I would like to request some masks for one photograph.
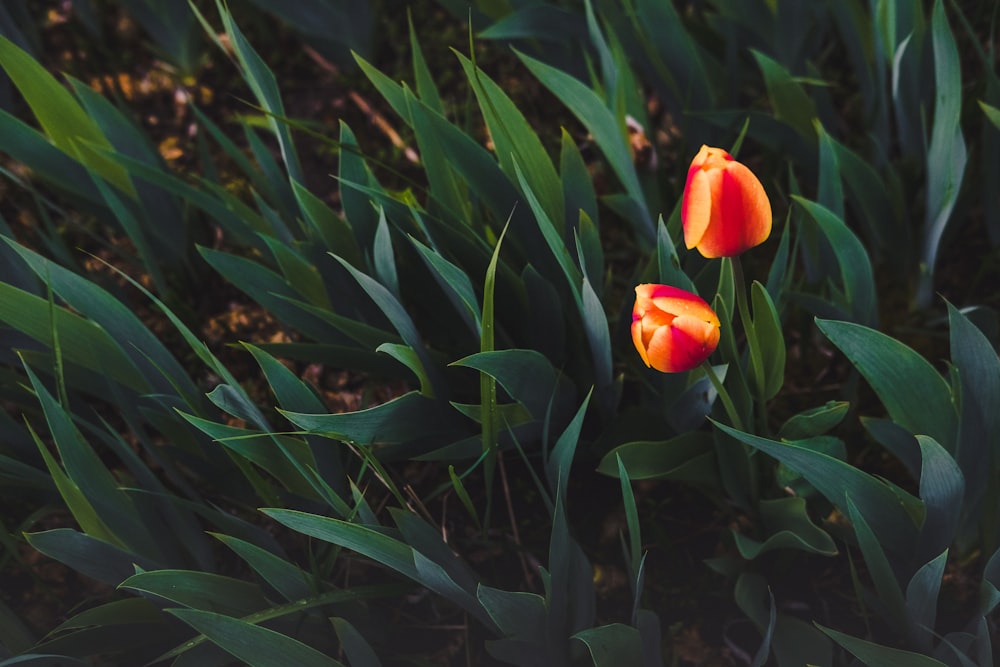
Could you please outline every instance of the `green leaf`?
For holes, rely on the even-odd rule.
[[[422,162],[429,186],[430,198],[427,205],[433,210],[440,208],[456,221],[467,222],[472,216],[473,204],[470,200],[468,188],[462,177],[448,157],[448,152],[455,148],[445,144],[446,140],[440,129],[441,118],[436,116],[443,113],[438,110],[433,110],[415,98],[411,90],[404,85],[402,91],[405,104],[404,117],[413,128]]]
[[[755,334],[748,339],[754,343],[750,345],[749,354],[758,358],[760,363],[751,363],[749,369],[749,379],[755,388],[757,400],[765,402],[774,397],[784,384],[786,351],[780,317],[766,289],[761,283],[754,281],[751,286],[752,320],[751,326]]]
[[[110,152],[113,148],[94,121],[79,104],[72,94],[27,53],[0,34],[0,63],[24,97],[42,128],[55,146],[72,156],[125,193],[134,198],[137,194],[124,168],[99,153],[89,149],[88,144]]]
[[[845,401],[828,401],[825,405],[807,410],[792,416],[781,426],[779,433],[780,439],[791,440],[800,440],[824,434],[839,424],[847,414],[850,407],[849,403]]]
[[[535,217],[537,228],[541,233],[547,246],[561,269],[570,289],[579,310],[583,308],[580,293],[580,287],[582,283],[582,275],[573,261],[560,233],[542,206],[529,183],[520,169],[519,164],[515,163],[516,176],[531,210]]]
[[[775,458],[801,475],[842,512],[847,513],[846,498],[848,494],[871,524],[875,533],[882,537],[883,543],[901,555],[911,555],[916,541],[916,527],[896,491],[875,477],[831,456],[791,443],[778,442],[742,432],[720,423],[714,422],[719,430]]]
[[[483,116],[494,144],[498,162],[511,181],[519,178],[514,165],[519,166],[525,181],[535,193],[550,225],[561,235],[565,218],[562,195],[562,187],[557,173],[538,136],[516,106],[497,84],[490,79],[469,59],[456,52],[471,86],[476,95]]]
[[[217,0],[216,4],[231,46],[240,64],[243,77],[250,87],[261,106],[268,113],[267,120],[268,124],[276,136],[283,160],[291,180],[304,182],[301,167],[288,125],[281,119],[286,115],[277,85],[277,81],[274,74],[251,46],[236,24],[231,14],[221,0]]]
[[[593,626],[595,621],[595,597],[592,565],[576,541],[572,539],[567,518],[566,488],[562,486],[568,478],[568,469],[565,475],[559,476],[554,494],[555,498],[551,533],[549,545],[549,567],[551,574],[546,585],[546,598],[548,611],[546,632],[549,637],[565,637]],[[551,653],[564,657],[565,649],[558,645]],[[549,665],[557,661],[550,660]]]
[[[374,407],[353,412],[333,414],[311,414],[278,410],[291,422],[308,432],[365,445],[376,443],[391,444],[423,439],[444,438],[466,432],[460,419],[447,404],[426,397],[418,392],[411,392]]]
[[[552,281],[543,276],[532,264],[527,264],[520,275],[520,280],[524,287],[528,310],[534,315],[526,332],[526,347],[536,350],[555,364],[565,363],[567,353],[566,326],[563,310],[564,301]]]
[[[628,553],[631,579],[635,579],[640,575],[641,563],[643,557],[640,525],[637,506],[627,470],[620,456],[617,457],[618,473],[621,484],[626,520],[629,536],[629,546]],[[633,584],[633,594],[637,601],[640,596],[640,588]]]
[[[995,407],[1000,404],[1000,361],[993,346],[984,334],[958,309],[948,302],[951,359],[958,371],[961,388],[961,411],[957,446],[955,456],[966,482],[967,504],[972,505],[990,489],[996,465],[983,465],[1000,444],[1000,412]]]
[[[738,577],[732,595],[738,605],[765,638],[756,656],[762,661],[768,656],[762,654],[768,644],[767,639],[770,634],[770,648],[776,658],[778,667],[801,667],[807,665],[833,665],[833,648],[831,642],[811,625],[793,616],[782,613],[776,613],[773,596],[763,575],[743,571]]]
[[[657,255],[659,282],[663,284],[672,285],[693,293],[697,292],[695,285],[686,272],[682,269],[676,248],[661,215],[658,219],[657,226]]]
[[[784,439],[781,441],[788,442],[814,450],[841,460],[847,460],[847,455],[845,443],[841,439],[827,435],[819,435],[796,440]],[[803,497],[811,497],[815,490],[808,483],[804,483],[799,475],[783,464],[779,464],[775,472],[775,482],[782,488],[790,488],[792,492]]]
[[[426,246],[411,236],[410,241],[418,251],[421,258],[455,308],[478,339],[481,335],[481,318],[478,301],[471,280],[466,272],[430,248]]]
[[[423,364],[418,354],[414,349],[407,345],[392,343],[383,343],[376,348],[376,352],[387,354],[413,372],[420,385],[420,393],[425,396],[433,397],[434,393],[430,381]]]
[[[642,643],[639,631],[633,627],[617,623],[593,628],[576,633],[572,638],[579,640],[587,646],[596,667],[617,667],[621,665],[633,665],[637,666],[643,664]]]
[[[372,252],[372,259],[375,273],[381,283],[399,300],[400,292],[396,265],[388,223],[384,208],[380,208],[378,223],[376,230]]]
[[[934,118],[926,157],[927,179],[922,272],[916,300],[918,305],[928,307],[933,297],[933,275],[942,237],[958,198],[967,160],[967,151],[960,125],[961,108],[963,100],[961,70],[958,50],[945,13],[943,0],[936,0],[932,9],[931,28],[934,62]]]
[[[313,388],[301,379],[279,360],[261,348],[244,342],[243,347],[250,352],[260,367],[280,406],[289,409],[294,407],[300,410],[320,412],[324,411],[326,407]]]
[[[716,82],[722,81],[723,70],[707,50],[701,47],[695,35],[674,5],[653,0],[637,0],[635,13],[629,12],[633,30],[644,51],[648,55],[656,74],[652,79],[654,84],[670,92],[665,97],[674,109],[673,114],[683,109],[709,109],[717,106],[714,99]],[[677,114],[684,122],[688,122],[687,114]]]
[[[340,126],[340,146],[338,179],[340,183],[341,204],[347,221],[357,240],[356,244],[362,254],[369,252],[373,243],[378,217],[376,210],[372,207],[370,198],[351,184],[358,184],[368,186],[374,183],[354,134],[347,124],[341,121]]]
[[[171,393],[171,389],[181,394],[189,404],[201,403],[200,392],[176,358],[142,322],[131,309],[98,285],[77,274],[62,267],[8,238],[2,238],[48,286],[72,308],[104,329],[129,357],[152,387],[160,393]],[[63,336],[59,336],[65,356],[67,342]]]
[[[851,636],[817,624],[818,628],[830,637],[838,644],[854,655],[869,667],[948,667],[945,663],[924,655],[881,645]]]
[[[535,350],[521,349],[506,349],[474,354],[455,361],[451,365],[468,367],[478,370],[495,379],[511,398],[523,404],[537,420],[544,419],[549,410],[558,418],[568,412],[571,388],[566,381],[552,365],[548,358]]]
[[[85,167],[64,151],[50,143],[46,136],[4,110],[0,109],[0,150],[32,170],[33,174],[45,181],[92,205],[103,205],[102,199],[91,187],[92,181]]]
[[[819,138],[819,167],[817,203],[827,208],[839,219],[845,219],[843,188],[841,180],[841,168],[839,164],[838,154],[833,140],[817,118],[813,123]]]
[[[591,221],[598,221],[598,204],[592,176],[588,169],[575,138],[563,127],[560,155],[560,175],[563,185],[563,194],[568,226],[573,228],[584,216]],[[591,271],[603,268],[603,262],[588,262]],[[594,251],[600,251],[600,245]]]
[[[806,552],[832,556],[837,553],[836,545],[828,533],[814,524],[808,515],[805,498],[797,497],[760,500],[759,509],[763,528],[767,536],[762,543],[734,530],[733,535],[737,548],[744,559],[752,560],[769,551],[776,549],[794,549]]]
[[[879,599],[885,605],[890,621],[898,631],[903,632],[907,626],[907,619],[905,599],[889,559],[883,547],[896,547],[895,552],[901,553],[899,546],[890,543],[883,545],[870,526],[865,516],[857,507],[848,492],[847,497],[847,515],[853,526],[858,543],[864,558],[865,564],[872,579]]]
[[[373,649],[359,632],[345,618],[331,618],[331,622],[351,667],[381,667],[381,663]]]
[[[478,604],[473,603],[473,597],[479,578],[442,538],[441,532],[411,511],[390,507],[390,513],[400,532],[405,543],[415,551],[415,564],[419,573],[425,565],[440,569],[442,574],[446,575],[451,586],[455,587],[456,596],[448,596],[454,599],[459,596],[468,604],[478,609]],[[429,560],[427,564],[420,563],[418,556]]]
[[[259,587],[251,583],[207,572],[167,569],[140,572],[121,582],[118,588],[125,588],[153,595],[190,608],[233,616],[245,616],[263,609],[269,606]]]
[[[267,235],[261,235],[261,239],[271,253],[287,284],[308,300],[312,304],[318,307],[328,309],[332,307],[322,276],[316,266],[286,242]]]
[[[707,374],[692,380],[670,404],[665,414],[667,421],[676,433],[682,433],[697,430],[704,422],[706,417],[710,414],[713,406],[718,397],[718,393]],[[725,364],[717,367],[713,366],[713,371],[723,381],[728,369]]]
[[[144,569],[158,569],[160,565],[148,559],[136,555],[104,541],[68,528],[64,528],[25,534],[26,541],[38,551],[68,566],[86,576],[111,585],[116,586],[135,572],[134,565],[138,565]]]
[[[337,336],[332,326],[312,311],[301,307],[297,303],[304,295],[294,286],[282,276],[259,263],[249,258],[205,247],[198,247],[199,252],[208,264],[234,285],[267,309],[283,322],[293,327],[314,340],[329,340],[331,336]]]
[[[817,116],[815,106],[803,88],[783,65],[758,50],[752,49],[751,52],[761,70],[775,117],[787,123],[804,138],[811,140],[815,138],[816,132],[813,121]]]
[[[408,545],[380,530],[343,521],[292,510],[272,509],[262,509],[263,513],[294,530],[357,552],[390,568],[450,600],[490,626],[492,622],[470,592],[461,587],[444,568]],[[449,557],[455,559],[449,550]],[[444,543],[439,544],[446,549]]]
[[[118,482],[76,426],[67,410],[55,400],[29,366],[24,367],[44,413],[51,437],[54,441],[67,476],[80,491],[95,514],[97,519],[107,530],[100,530],[94,535],[151,557],[163,557],[149,532],[151,527],[138,511],[133,501],[120,488]]]
[[[918,434],[916,438],[922,454],[922,463],[919,490],[920,497],[924,504],[926,513],[920,536],[920,544],[917,556],[921,561],[944,551],[951,545],[959,526],[959,520],[962,513],[965,490],[964,478],[956,462],[944,448],[930,437]]]
[[[989,557],[984,567],[982,579],[980,583],[979,598],[979,608],[983,615],[991,614],[998,604],[1000,604],[1000,548]]]
[[[304,185],[292,180],[291,185],[292,191],[298,203],[302,215],[306,221],[318,234],[328,248],[333,249],[355,267],[361,267],[361,255],[356,239],[349,223],[341,216],[337,214],[322,200],[307,189]]]
[[[439,93],[432,73],[428,67],[413,24],[412,16],[408,11],[407,15],[412,63],[417,93],[424,104],[437,113],[444,115],[444,106]]]
[[[28,422],[28,430],[42,456],[50,477],[59,494],[76,521],[86,534],[111,543],[119,542],[111,530],[104,522],[76,483],[64,472],[41,439]]]
[[[147,599],[138,597],[114,601],[90,608],[76,614],[53,629],[49,635],[55,635],[63,631],[84,628],[97,625],[130,625],[146,623],[162,623],[163,619],[158,608]]]
[[[546,473],[550,487],[553,492],[560,488],[565,488],[573,461],[584,419],[593,391],[592,389],[586,396],[576,414],[567,426],[554,445],[546,466]]]
[[[908,430],[890,419],[880,419],[861,417],[861,423],[873,438],[883,446],[901,462],[914,480],[919,479],[922,458],[919,446],[914,435]]]
[[[865,226],[872,254],[885,253],[888,260],[893,260],[896,253],[906,258],[912,240],[909,225],[902,223],[893,196],[892,181],[883,177],[870,162],[826,134],[827,139],[834,147],[845,187],[860,213]]]
[[[496,625],[505,636],[536,640],[542,644],[546,614],[545,599],[534,593],[506,591],[479,584],[477,588],[477,598]]]
[[[265,581],[282,595],[287,600],[292,601],[307,598],[315,592],[310,575],[282,557],[251,543],[233,536],[216,533],[211,534],[232,550],[241,558]]]
[[[22,653],[28,651],[36,642],[32,634],[16,613],[8,606],[0,600],[0,649],[5,649],[13,653]]]
[[[926,652],[931,652],[933,640],[935,636],[938,600],[939,593],[948,557],[947,549],[920,567],[910,580],[907,586],[905,600],[911,635],[916,635],[920,648]]]
[[[585,33],[582,19],[578,14],[550,4],[523,6],[503,16],[476,35],[480,39],[507,41],[527,39],[559,43],[571,36],[580,38],[584,37]],[[561,26],[558,31],[551,30],[554,25]]]
[[[875,330],[853,323],[828,320],[817,320],[817,326],[847,357],[864,377],[883,403],[892,419],[915,435],[929,435],[948,450],[953,452],[957,434],[958,419],[950,388],[947,382],[924,357],[902,343]]]
[[[234,618],[210,612],[191,609],[169,609],[167,611],[237,658],[254,667],[343,667],[342,663],[321,653],[315,649],[281,633]]]
[[[608,320],[601,301],[587,277],[584,275],[581,289],[583,322],[590,349],[599,404],[605,414],[610,416],[613,412],[615,402],[612,371],[612,356],[610,334]]]
[[[485,372],[481,372],[479,377],[480,411],[482,443],[482,451],[485,456],[484,473],[486,484],[486,522],[490,521],[490,510],[492,506],[494,476],[497,459],[498,435],[501,427],[498,417],[496,379]],[[498,238],[485,274],[480,336],[480,353],[492,353],[495,349],[495,295],[496,273],[503,240],[509,227],[508,222]]]
[[[836,256],[840,269],[845,305],[855,320],[865,324],[873,325],[877,319],[876,297],[874,291],[875,282],[870,260],[864,247],[856,236],[845,224],[830,211],[821,205],[793,194],[792,199],[802,206],[817,224],[828,240]]]
[[[79,365],[126,386],[140,393],[147,393],[151,388],[117,341],[113,340],[101,326],[67,309],[57,306],[50,312],[47,300],[5,283],[0,283],[0,321],[40,342],[44,346],[51,348],[54,344],[53,327],[60,342],[63,359],[67,362]]]
[[[981,100],[977,100],[979,105],[988,120],[998,129],[1000,129],[1000,109],[989,104]]]
[[[605,475],[617,476],[617,459],[621,460],[631,480],[652,479],[672,479],[697,483],[709,483],[717,478],[712,436],[704,431],[691,431],[664,441],[636,441],[619,445],[603,457],[597,470]]]
[[[504,172],[490,153],[463,130],[448,122],[444,116],[433,111],[422,102],[413,99],[409,92],[361,58],[355,56],[360,68],[397,114],[408,122],[412,122],[418,141],[431,147],[431,153],[425,157],[432,160],[436,159],[438,151],[442,151],[445,174],[440,174],[437,169],[427,175],[436,198],[443,198],[443,204],[449,208],[450,187],[458,180],[465,183],[485,204],[496,220],[506,219],[520,197],[510,178]],[[342,155],[341,181],[368,183],[363,161],[358,156]],[[358,227],[357,215],[364,212],[361,201],[348,208],[349,200],[345,200],[344,205],[353,226]],[[344,170],[344,159],[349,159],[352,166],[353,178],[346,178]],[[453,171],[456,177],[446,179],[441,187],[435,185],[438,179],[446,176]],[[519,220],[523,216],[515,209],[511,220]],[[357,195],[349,189],[345,193],[342,187],[342,197]],[[450,206],[454,210],[457,203]],[[360,209],[352,213],[354,207]]]
[[[583,124],[594,138],[615,174],[622,183],[638,214],[633,222],[639,235],[647,242],[652,242],[656,235],[653,222],[645,203],[645,199],[621,123],[593,91],[571,75],[517,51],[518,56],[528,68]]]
[[[0,667],[88,667],[92,662],[55,654],[45,654],[33,653],[18,656],[0,661]]]
[[[348,271],[390,321],[405,343],[411,347],[417,355],[423,368],[423,373],[427,376],[436,396],[443,397],[447,395],[443,381],[425,346],[424,341],[409,314],[400,302],[387,288],[371,277],[356,269],[340,257],[333,255]]]
[[[416,571],[412,559],[412,549],[403,543],[380,530],[344,521],[291,510],[265,509],[262,512],[295,531],[356,551],[412,579],[416,579]]]
[[[461,477],[457,474],[453,465],[448,465],[449,478],[457,496],[477,526],[477,529],[482,530],[482,523],[479,517],[479,514],[463,482]]]

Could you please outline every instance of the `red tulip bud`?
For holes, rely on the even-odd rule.
[[[663,372],[683,372],[696,367],[708,358],[717,347],[720,337],[720,322],[716,314],[708,304],[697,295],[675,287],[657,284],[644,284],[636,287],[636,299],[631,330],[634,344],[645,364]]]
[[[690,165],[683,196],[682,215],[685,243],[688,249],[696,248],[707,258],[736,256],[766,240],[771,232],[772,216],[770,202],[759,180],[750,170],[722,149],[703,146]]]

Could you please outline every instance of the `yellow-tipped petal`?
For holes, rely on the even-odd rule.
[[[659,328],[654,332],[649,342],[647,349],[647,358],[651,366],[659,371],[668,373],[673,372],[677,372],[673,360],[673,337],[672,328],[668,326]]]
[[[713,202],[711,173],[697,167],[693,167],[689,173],[683,196],[682,209],[681,213],[685,244],[688,249],[697,247],[708,230],[712,215]]]
[[[651,366],[643,339],[642,319],[633,321],[631,328],[631,331],[633,342],[640,356],[647,367]]]

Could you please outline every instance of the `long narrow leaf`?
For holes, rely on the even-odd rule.
[[[299,641],[275,631],[234,618],[211,612],[191,609],[171,609],[167,611],[186,623],[232,655],[254,667],[343,667],[342,663]]]

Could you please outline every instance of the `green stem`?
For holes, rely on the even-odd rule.
[[[736,257],[726,258],[730,261],[733,272],[736,301],[740,319],[749,342],[753,335],[752,325],[746,293],[745,282],[740,259],[737,255]]]
[[[733,427],[741,431],[746,432],[741,418],[728,392],[714,370],[710,362],[706,359],[702,364],[704,370],[723,404],[725,410]]]

